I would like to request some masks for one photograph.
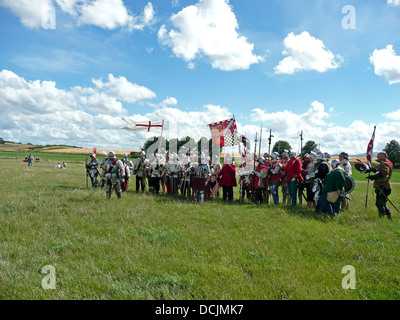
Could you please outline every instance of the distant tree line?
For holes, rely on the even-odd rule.
[[[392,141],[388,142],[383,150],[384,151],[387,153],[388,157],[388,158],[393,164],[395,168],[399,168],[400,166],[400,144],[395,140],[390,140]]]

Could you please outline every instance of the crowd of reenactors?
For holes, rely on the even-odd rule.
[[[239,187],[239,201],[243,202],[245,198],[258,205],[269,204],[277,205],[282,203],[294,206],[305,203],[307,207],[318,212],[325,212],[337,216],[341,210],[349,209],[349,197],[355,186],[348,154],[342,151],[337,159],[331,160],[331,156],[327,153],[318,152],[297,156],[295,152],[286,150],[280,155],[276,152],[257,157],[251,153],[242,156],[242,163],[237,167],[231,154],[225,153],[223,166],[218,156],[210,157],[201,153],[195,156],[173,153],[146,155],[144,151],[140,152],[139,156],[133,164],[125,153],[120,161],[112,150],[100,164],[95,154],[91,154],[91,161],[86,164],[87,176],[91,178],[92,188],[105,188],[107,200],[111,197],[112,189],[116,192],[118,198],[128,189],[132,175],[136,176],[135,183],[136,192],[165,193],[190,199],[200,203],[208,200],[221,198],[225,201],[234,201],[234,187]],[[380,217],[386,216],[391,219],[390,211],[386,204],[391,190],[390,180],[393,167],[384,151],[377,156],[381,163],[377,170],[366,165],[355,167],[361,172],[375,172],[366,178],[373,180],[377,194],[377,205]],[[280,203],[279,189],[283,197]]]

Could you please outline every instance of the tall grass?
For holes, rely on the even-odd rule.
[[[163,195],[136,194],[133,190],[134,182],[119,201],[113,193],[111,200],[105,200],[105,190],[86,189],[84,167],[79,163],[71,163],[66,170],[53,169],[50,162],[35,163],[31,168],[20,160],[0,159],[2,174],[0,212],[0,299],[396,299],[400,298],[398,266],[400,262],[399,245],[400,236],[399,215],[393,210],[394,222],[378,218],[371,186],[368,209],[364,214],[366,183],[357,183],[349,209],[335,218],[317,214],[303,207],[292,208],[285,205],[256,206],[247,202],[227,204],[220,200],[210,201],[200,205],[180,198]],[[46,264],[56,268],[56,290],[44,290],[40,284],[44,276],[41,271]],[[356,290],[344,290],[341,284],[343,276],[342,267],[352,265],[356,270]],[[400,187],[395,184],[391,198],[398,205]]]

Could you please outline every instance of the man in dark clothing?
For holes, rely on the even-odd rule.
[[[390,181],[392,174],[393,169],[393,165],[390,160],[387,159],[387,153],[383,151],[377,155],[377,160],[381,164],[376,168],[371,168],[366,172],[375,172],[375,175],[369,176],[366,178],[374,181],[374,185],[376,196],[376,206],[378,209],[380,219],[386,215],[390,220],[392,219],[390,210],[387,205],[387,198],[391,193],[391,185]]]

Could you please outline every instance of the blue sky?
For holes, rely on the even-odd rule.
[[[312,140],[320,144],[322,151],[334,153],[346,151],[352,154],[365,152],[374,127],[377,126],[375,150],[381,149],[392,139],[399,140],[400,114],[400,0],[345,1],[337,0],[273,0],[269,1],[185,0],[134,1],[110,0],[42,0],[38,1],[0,0],[0,136],[7,140],[45,144],[61,144],[114,149],[137,149],[147,138],[143,134],[119,129],[124,123],[120,117],[126,116],[136,120],[165,120],[174,124],[176,130],[167,134],[198,138],[211,135],[206,125],[235,115],[240,133],[252,138],[261,125],[267,130],[272,129],[275,139],[288,140],[297,152],[299,145],[298,135],[302,129],[305,141]],[[343,28],[343,20],[353,24],[354,29]],[[341,11],[348,5],[352,6],[352,11]],[[267,143],[264,139],[262,148],[266,151]]]

